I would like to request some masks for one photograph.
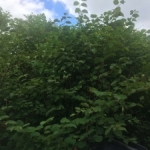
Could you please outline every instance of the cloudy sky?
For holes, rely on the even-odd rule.
[[[73,5],[74,0],[0,0],[0,7],[1,7],[5,10],[10,12],[13,16],[14,17],[23,17],[23,14],[28,14],[33,13],[37,14],[38,13],[46,13],[44,14],[48,17],[47,18],[55,19],[53,18],[59,18],[64,14],[62,13],[67,12],[72,15],[76,14],[74,12],[75,7]],[[130,9],[131,10],[135,9],[139,11],[139,14],[140,16],[137,21],[136,27],[140,29],[147,28],[145,29],[150,29],[150,0],[126,0],[126,2],[122,7],[122,9],[125,15],[128,16],[129,16]],[[110,10],[114,8],[113,1],[114,0],[87,0],[88,8],[88,12],[93,14],[97,14],[99,15],[106,11]]]

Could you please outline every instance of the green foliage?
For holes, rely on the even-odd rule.
[[[86,14],[89,12],[84,8],[87,7],[85,0],[81,0],[84,2],[75,1],[73,5],[78,6],[75,10],[78,14],[78,24],[70,26],[71,22],[66,19],[70,17],[65,13],[61,20],[47,21],[44,14],[36,15],[31,14],[24,19],[12,18],[6,13],[1,10],[2,16],[4,16],[5,24],[0,27],[0,49],[0,128],[0,149],[4,150],[13,149],[18,150],[22,149],[27,150],[35,150],[39,149],[46,150],[71,150],[74,146],[82,150],[86,149],[89,143],[100,142],[104,139],[112,140],[116,138],[120,139],[127,143],[130,141],[137,142],[145,146],[150,147],[150,138],[149,134],[150,120],[150,100],[149,102],[150,94],[150,73],[149,69],[150,65],[150,39],[149,30],[136,30],[133,25],[138,15],[137,11],[131,10],[131,18],[124,18],[120,5],[112,10],[104,13],[100,16],[91,13],[90,19]],[[124,4],[123,0],[119,1],[114,0],[114,5]],[[54,23],[66,21],[64,25],[58,26]],[[10,30],[4,32],[4,27],[10,24]]]

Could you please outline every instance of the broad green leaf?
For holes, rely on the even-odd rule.
[[[133,107],[137,106],[137,104],[132,102],[132,103],[129,104],[129,107]]]
[[[118,101],[127,99],[127,96],[122,94],[114,94],[114,96],[113,94],[114,98],[118,100]]]
[[[83,118],[76,118],[74,122],[76,123],[74,124],[81,125],[79,124],[83,125],[87,124],[89,121],[89,119]]]
[[[132,9],[130,12],[130,14],[131,16],[134,12]]]
[[[66,21],[67,24],[71,24],[71,22],[70,21]]]
[[[44,127],[41,125],[38,126],[34,129],[37,131],[42,129]]]
[[[75,98],[73,99],[77,99],[77,100],[85,102],[87,100],[82,96],[78,95],[73,97]]]
[[[51,130],[54,131],[58,131],[60,129],[60,125],[56,124],[54,124],[51,126]]]
[[[112,125],[105,130],[105,134],[106,136],[110,133],[114,126],[115,125]]]
[[[24,124],[22,127],[24,128],[30,125],[30,123],[26,123],[28,124]]]
[[[66,137],[64,141],[69,144],[74,145],[76,142],[76,140],[71,137],[67,137],[67,139]]]
[[[74,1],[74,6],[78,6],[79,4],[79,2],[78,1]]]
[[[68,124],[67,124],[63,127],[67,128],[72,127],[70,128],[74,127],[72,128],[77,128],[76,124],[70,123]]]
[[[102,142],[103,138],[103,137],[98,135],[94,135],[93,138],[95,142]]]
[[[139,16],[140,15],[136,14],[131,15],[136,18],[139,17]]]
[[[123,4],[126,2],[123,0],[121,0],[120,3]]]
[[[118,5],[119,4],[119,0],[115,0],[113,1],[114,5]]]
[[[7,124],[11,124],[15,125],[16,123],[16,122],[12,120],[9,120],[5,122],[6,126]]]
[[[0,115],[0,120],[4,120],[9,118],[9,116],[7,115],[2,115],[1,117]]]
[[[55,131],[54,130],[53,135],[59,135],[60,133],[60,131]]]
[[[70,117],[73,117],[77,114],[71,114]]]
[[[96,100],[95,103],[95,105],[104,105],[105,104],[105,100]]]
[[[65,117],[66,118],[63,118],[59,121],[62,123],[69,123],[71,121]]]
[[[52,120],[53,122],[54,117],[51,117],[47,119],[46,122],[47,123],[51,122]]]
[[[26,127],[25,130],[27,132],[33,132],[37,129],[34,127]]]
[[[94,112],[101,112],[101,107],[100,106],[96,106],[92,108]]]
[[[33,137],[37,137],[41,135],[39,132],[32,132],[30,135]]]
[[[81,106],[88,108],[89,108],[89,107],[88,103],[81,103]]]
[[[91,88],[90,86],[89,91],[93,93],[97,96],[110,96],[111,94],[111,92],[103,92],[99,91],[96,89],[92,87]]]
[[[95,14],[91,14],[91,18],[96,18],[98,16]]]
[[[52,128],[50,127],[53,125],[47,125],[49,126],[45,126],[44,130],[48,130]]]
[[[120,130],[114,130],[114,132],[113,130],[114,134],[121,138],[122,138],[123,134],[122,136],[122,131]]]
[[[75,11],[75,13],[78,13],[82,11],[78,8],[76,8]]]
[[[110,69],[114,69],[117,65],[118,64],[111,64]]]
[[[86,7],[87,7],[87,4],[85,3],[81,3],[81,6]]]
[[[56,19],[55,18],[54,22],[60,22],[60,20]]]
[[[6,128],[8,129],[6,130],[14,131],[18,131],[18,132],[22,130],[22,127],[20,126],[10,126]]]
[[[89,12],[85,9],[83,9],[82,11],[83,13],[87,13]]]

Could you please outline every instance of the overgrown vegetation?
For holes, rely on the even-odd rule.
[[[100,142],[104,139],[112,140],[115,138],[120,139],[127,143],[130,141],[137,142],[150,148],[150,137],[149,133],[150,127],[150,69],[150,30],[135,30],[135,23],[138,16],[137,11],[130,10],[131,17],[126,19],[121,11],[120,5],[124,4],[124,0],[114,0],[116,8],[99,16],[94,14],[88,15],[86,0],[81,0],[81,2],[75,0],[74,4],[77,8],[75,10],[78,15],[78,22],[75,26],[70,23],[68,14],[65,13],[61,21],[66,23],[59,26],[55,23],[60,20],[47,21],[44,14],[36,15],[31,14],[24,19],[12,19],[9,13],[0,9],[0,92],[0,150],[8,150],[12,149],[17,150],[71,150],[74,146],[82,150],[87,149],[88,143],[93,142]]]

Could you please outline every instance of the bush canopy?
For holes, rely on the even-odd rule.
[[[130,10],[130,18],[125,18],[121,10],[121,4],[125,4],[125,0],[113,0],[115,8],[100,15],[88,14],[86,0],[74,1],[75,11],[78,15],[76,24],[72,24],[69,16],[66,12],[60,20],[56,19],[53,21],[47,20],[44,14],[32,15],[26,15],[24,19],[16,18],[12,18],[9,12],[6,12],[0,7],[0,150],[8,150],[12,149],[17,150],[69,150],[77,148],[80,150],[87,150],[88,144],[102,141],[106,139],[110,140],[119,139],[128,145],[128,142],[137,142],[150,148],[150,68],[150,30],[143,29],[138,31],[135,27],[136,20],[139,15],[136,10]]]

